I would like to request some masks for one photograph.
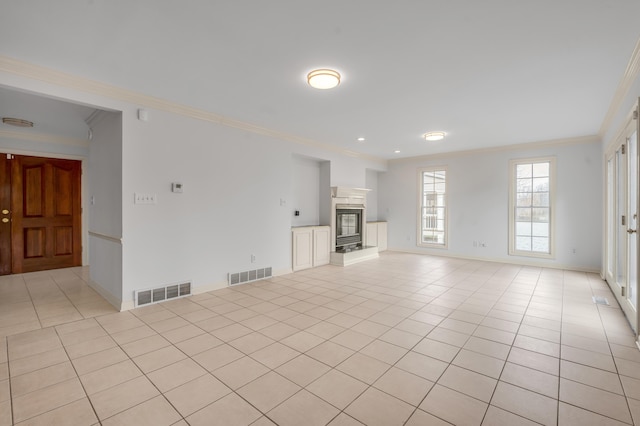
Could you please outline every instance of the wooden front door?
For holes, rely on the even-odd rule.
[[[11,237],[11,274],[68,267],[81,265],[81,202],[80,191],[81,167],[79,161],[54,159],[16,155],[9,161],[11,172],[10,177],[11,207],[10,211]],[[5,229],[2,227],[4,240]]]

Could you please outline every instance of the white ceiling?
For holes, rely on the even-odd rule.
[[[597,135],[640,34],[640,2],[636,0],[398,0],[326,0],[322,2],[302,0],[182,0],[63,0],[6,1],[0,15],[0,54],[183,104],[289,134],[385,158],[393,158],[583,136]],[[314,90],[305,83],[306,72],[319,67],[334,67],[344,76],[340,87],[329,91]],[[421,139],[421,133],[442,129],[449,134],[443,142],[428,143]],[[355,140],[360,136],[366,137],[364,144]]]
[[[34,128],[18,128],[0,123],[0,130],[8,130],[29,133],[35,133],[87,141],[89,127],[85,121],[94,113],[95,108],[84,106],[13,90],[0,86],[0,117],[8,117],[25,119],[34,122]]]

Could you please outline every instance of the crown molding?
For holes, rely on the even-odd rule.
[[[108,111],[100,109],[95,109],[89,117],[88,117],[84,120],[87,125],[88,125],[90,129],[94,127],[100,123],[103,119],[111,114],[113,114],[109,111]]]
[[[602,139],[610,129],[614,118],[620,109],[625,98],[634,83],[640,75],[640,38],[635,46],[622,78],[617,88],[607,112],[599,130],[598,134]]]
[[[585,136],[550,140],[509,145],[486,148],[470,150],[464,150],[441,153],[423,155],[421,156],[409,157],[387,160],[391,163],[408,162],[424,160],[430,160],[455,157],[472,156],[496,152],[518,151],[562,146],[569,145],[601,143],[601,138],[597,135]]]
[[[388,161],[382,158],[341,148],[331,144],[314,140],[275,130],[223,116],[218,114],[180,104],[85,78],[76,76],[0,55],[0,70],[5,72],[67,88],[145,107],[185,116],[200,120],[214,123],[220,125],[270,137],[281,140],[334,152],[347,156],[384,164]]]
[[[633,106],[632,108],[626,115],[616,130],[608,140],[604,146],[603,152],[607,155],[618,145],[620,140],[627,137],[633,131],[630,128],[634,121],[634,112],[640,103],[640,97]]]
[[[52,143],[64,145],[78,146],[85,148],[89,148],[89,141],[81,139],[71,138],[40,133],[24,132],[5,130],[0,130],[0,138],[9,139],[27,140],[28,141],[44,143]]]

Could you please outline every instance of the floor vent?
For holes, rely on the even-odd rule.
[[[600,296],[593,296],[592,298],[594,303],[596,304],[603,305],[609,305],[607,298]]]
[[[135,291],[135,307],[162,302],[162,301],[174,299],[191,295],[191,282],[186,282],[182,283],[173,284],[162,287]]]
[[[272,267],[263,268],[235,273],[228,273],[228,284],[233,285],[242,284],[259,280],[272,277],[272,270]]]

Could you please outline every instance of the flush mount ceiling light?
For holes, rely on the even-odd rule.
[[[435,132],[428,132],[423,135],[424,139],[428,141],[438,141],[444,139],[445,135],[445,132],[437,131]]]
[[[357,141],[362,142],[364,142],[366,139],[363,137],[359,137],[358,136]]]
[[[329,69],[317,69],[308,73],[307,78],[308,84],[312,87],[318,89],[330,89],[335,87],[339,85],[341,76],[337,71]]]
[[[34,123],[33,122],[22,119],[6,117],[2,117],[2,123],[18,127],[33,127]]]

